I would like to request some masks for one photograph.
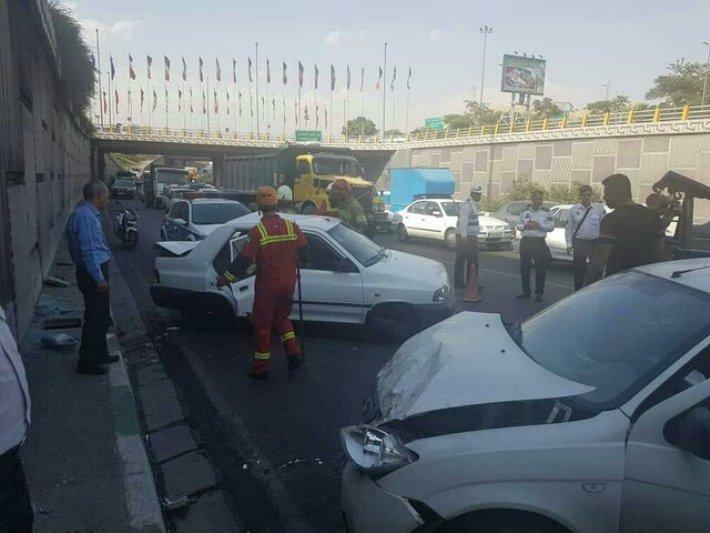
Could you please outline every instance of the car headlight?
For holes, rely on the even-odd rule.
[[[442,303],[446,301],[448,294],[449,289],[448,285],[445,285],[435,291],[432,301],[435,303]]]
[[[418,456],[402,444],[396,435],[387,432],[367,425],[345,427],[340,430],[341,442],[350,460],[361,470],[367,473],[372,477],[380,477],[417,460]]]

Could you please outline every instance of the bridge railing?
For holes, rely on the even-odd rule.
[[[662,107],[616,112],[589,113],[574,117],[532,119],[526,118],[518,118],[514,121],[504,118],[495,123],[456,129],[432,130],[421,130],[404,135],[392,135],[382,139],[376,135],[368,136],[354,136],[344,135],[324,137],[324,143],[352,143],[369,144],[406,142],[411,143],[455,139],[470,139],[482,137],[493,137],[503,134],[606,127],[637,124],[710,119],[710,105],[703,106],[689,106],[670,108]],[[207,131],[199,129],[179,129],[155,128],[130,125],[116,125],[96,126],[96,137],[103,138],[142,141],[165,142],[201,142],[214,144],[249,143],[259,144],[293,142],[294,138],[288,135],[267,133],[241,133],[229,131]]]

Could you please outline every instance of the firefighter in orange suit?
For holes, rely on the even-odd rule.
[[[292,312],[293,300],[300,251],[306,244],[306,240],[297,224],[280,217],[276,212],[278,202],[276,191],[271,187],[261,187],[257,192],[256,204],[263,215],[261,222],[249,231],[246,244],[224,274],[217,279],[218,286],[224,286],[247,276],[247,271],[254,262],[256,266],[255,293],[252,315],[254,329],[254,351],[250,376],[257,379],[267,379],[270,367],[271,343],[272,328],[279,334],[288,358],[288,369],[292,370],[300,366],[302,359],[300,351],[289,316]]]

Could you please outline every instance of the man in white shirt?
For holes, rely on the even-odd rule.
[[[596,243],[599,237],[601,221],[606,212],[602,203],[592,203],[593,191],[591,185],[582,185],[579,191],[580,203],[573,206],[570,210],[565,234],[568,254],[572,252],[575,291],[583,287],[587,269],[587,261],[593,254]]]
[[[536,273],[536,283],[535,300],[541,302],[543,296],[546,274],[546,270],[550,260],[551,254],[545,240],[547,233],[554,230],[554,217],[547,211],[542,209],[543,197],[543,191],[536,190],[531,193],[531,205],[530,209],[523,211],[520,216],[520,222],[515,228],[522,233],[519,250],[520,254],[520,267],[522,287],[522,293],[518,294],[517,298],[529,298],[531,294],[530,280],[531,266],[534,261]]]
[[[477,203],[481,198],[482,192],[479,186],[471,188],[469,197],[459,207],[457,222],[457,250],[455,262],[454,275],[455,288],[465,288],[467,283],[467,277],[471,264],[475,264],[478,268],[478,243],[479,223]]]
[[[23,363],[5,316],[4,310],[0,306],[0,531],[21,532],[28,532],[32,531],[33,513],[23,470],[19,457],[19,449],[24,441],[30,425],[30,397]]]

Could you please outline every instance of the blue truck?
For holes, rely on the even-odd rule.
[[[455,191],[455,179],[450,170],[445,168],[393,168],[389,170],[390,180],[390,188],[389,195],[390,211],[395,213],[403,209],[416,199],[426,196],[431,197],[451,197]]]

